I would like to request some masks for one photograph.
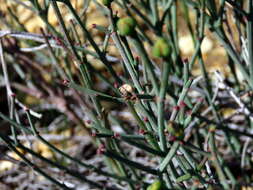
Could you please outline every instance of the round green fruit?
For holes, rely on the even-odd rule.
[[[163,190],[163,183],[161,181],[157,180],[155,181],[149,186],[148,186],[146,190]]]
[[[117,23],[117,28],[119,32],[119,34],[123,36],[127,36],[133,34],[136,26],[136,21],[131,17],[126,17],[119,19]]]
[[[101,0],[101,3],[106,6],[109,6],[112,2],[114,0]]]
[[[159,38],[155,43],[153,47],[152,54],[153,52],[153,56],[160,58],[164,58],[169,56],[171,52],[171,49],[169,45],[166,41],[165,39],[161,38]]]

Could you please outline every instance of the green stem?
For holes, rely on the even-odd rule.
[[[137,51],[138,55],[140,55],[141,58],[147,68],[149,78],[150,78],[152,85],[155,91],[155,94],[158,95],[159,93],[159,86],[157,80],[151,60],[150,60],[148,55],[141,41],[137,35],[131,38],[131,39]]]
[[[248,13],[249,17],[248,15],[247,30],[247,35],[248,49],[249,61],[248,59],[249,63],[249,67],[251,82],[253,82],[253,2],[252,0],[248,0]]]
[[[167,155],[162,162],[159,167],[159,169],[162,173],[164,171],[169,163],[175,155],[177,150],[178,150],[178,149],[180,145],[179,141],[175,141],[171,147],[170,150]]]
[[[165,98],[168,86],[168,81],[170,68],[170,64],[168,60],[165,60],[163,64],[163,70],[162,77],[161,86],[158,99],[158,131],[160,143],[160,147],[162,151],[166,151],[166,139],[164,131],[165,128],[164,123],[165,122],[164,115],[164,106]]]
[[[109,151],[105,151],[107,152],[104,152],[105,157],[106,156],[114,159],[125,164],[135,168],[146,172],[154,175],[159,175],[159,171],[158,171],[147,166],[145,166],[141,164],[127,159],[119,155],[114,152]]]
[[[212,159],[216,170],[219,177],[220,182],[222,185],[224,189],[230,189],[230,188],[227,182],[226,177],[223,170],[221,165],[218,159],[217,150],[215,143],[215,135],[214,137],[215,132],[213,130],[210,135],[209,145],[212,153]]]
[[[67,6],[71,13],[74,17],[78,24],[79,24],[87,39],[96,52],[98,54],[99,58],[106,67],[110,73],[114,78],[117,82],[121,83],[122,82],[121,80],[111,65],[107,60],[104,53],[100,50],[98,46],[89,32],[90,31],[88,31],[73,7],[69,1],[59,1],[65,3],[66,7]],[[50,0],[54,2],[57,0]]]

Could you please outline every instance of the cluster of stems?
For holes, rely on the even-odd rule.
[[[28,5],[19,0],[14,0],[20,6],[24,6],[42,19],[47,27],[38,34],[29,33],[10,7],[7,11],[16,24],[12,30],[0,30],[0,47],[1,75],[7,94],[8,113],[0,113],[1,122],[9,122],[11,135],[7,136],[0,132],[0,138],[10,150],[16,153],[24,163],[61,189],[73,189],[45,171],[37,164],[37,160],[57,169],[81,182],[99,189],[116,189],[120,186],[124,189],[215,189],[236,189],[252,181],[251,176],[244,171],[252,169],[251,153],[252,149],[252,102],[251,93],[253,89],[253,0],[135,0],[122,0],[84,1],[82,10],[75,9],[70,0],[52,0],[46,1],[30,0]],[[33,107],[29,109],[19,100],[22,93],[41,99],[39,110],[43,110],[43,105],[48,104],[59,111],[54,117],[67,116],[68,122],[81,127],[85,134],[90,136],[92,142],[97,148],[97,156],[102,156],[104,160],[104,169],[88,164],[83,160],[72,156],[57,147],[51,142],[45,139],[36,124],[43,120]],[[19,134],[31,135],[51,149],[56,155],[99,175],[107,177],[114,186],[106,186],[83,175],[80,171],[71,169],[55,160],[44,157],[30,147],[25,146],[18,138]],[[208,35],[213,35],[217,42],[224,47],[228,60],[227,67],[231,74],[226,78],[218,71],[213,74],[208,72],[201,48],[202,40]],[[186,59],[179,50],[179,33],[180,29],[179,20],[185,23],[183,30],[188,31],[194,44],[194,53]],[[91,29],[85,24],[90,15],[86,12],[92,2],[108,21],[108,26],[93,25]],[[128,155],[129,149],[123,147],[134,147],[155,163],[156,167],[135,161]],[[57,29],[48,22],[49,6],[53,9],[59,24]],[[58,4],[64,6],[72,16],[72,20],[66,21]],[[95,30],[103,36],[101,42],[96,42],[93,34]],[[100,72],[91,61],[102,62],[104,70]],[[130,113],[130,121],[119,116],[122,111]],[[233,109],[234,113],[227,117],[223,114],[226,109]],[[118,55],[114,56],[110,54],[112,46],[116,47]],[[196,66],[201,71],[199,76],[193,75],[193,71]],[[233,164],[234,160],[238,161],[236,170],[242,173],[234,172]],[[51,81],[45,78],[49,67]],[[104,103],[117,106],[105,108]],[[121,132],[113,131],[116,124]],[[26,47],[20,47],[19,41],[25,43]],[[23,122],[25,118],[28,122],[28,127]],[[37,159],[31,160],[28,154]],[[118,16],[118,10],[124,16]],[[238,72],[244,79],[239,79]],[[237,124],[238,116],[242,118]]]

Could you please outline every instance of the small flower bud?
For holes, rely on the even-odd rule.
[[[192,110],[187,110],[186,113],[187,116],[191,116],[192,114]]]
[[[179,107],[182,108],[186,107],[187,106],[185,102],[183,101],[182,100],[179,104]]]
[[[119,89],[120,93],[124,96],[126,96],[133,93],[134,91],[133,87],[132,86],[128,84],[126,84],[122,85]]]
[[[182,139],[184,135],[184,131],[183,126],[180,125],[174,122],[170,121],[169,122],[167,126],[167,129],[169,133],[179,139]]]
[[[117,27],[120,35],[125,36],[127,36],[133,34],[134,31],[136,26],[136,21],[131,17],[126,17],[119,19],[117,23]]]
[[[96,152],[99,156],[100,155],[103,154],[106,150],[105,145],[104,144],[100,144]]]
[[[146,133],[146,131],[142,129],[141,129],[137,132],[141,135],[145,135]]]
[[[173,107],[173,110],[179,110],[180,108],[180,107],[176,105],[176,106]]]
[[[29,110],[29,108],[25,106],[24,108],[23,108],[25,112],[28,112]]]
[[[186,57],[183,61],[183,63],[187,64],[188,62],[189,64],[189,61]]]
[[[114,133],[113,138],[120,138],[120,134],[118,133]]]
[[[69,83],[69,80],[65,79],[62,81],[63,86],[64,84],[66,87]]]
[[[92,137],[96,137],[96,133],[92,133],[91,135]]]
[[[118,88],[119,86],[120,85],[116,82],[113,84],[114,88]]]
[[[147,117],[145,117],[143,118],[144,122],[148,122],[149,121]]]
[[[16,96],[16,94],[12,92],[10,95],[11,97],[15,98]]]
[[[160,58],[164,58],[169,56],[171,52],[171,49],[169,45],[164,38],[159,38],[155,43],[153,47],[152,54],[153,52],[153,56]]]

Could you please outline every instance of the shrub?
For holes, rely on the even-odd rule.
[[[0,18],[10,30],[0,30],[0,53],[2,69],[1,74],[1,91],[6,92],[0,114],[2,124],[7,130],[0,132],[0,137],[5,146],[20,157],[20,167],[29,167],[51,183],[46,185],[37,179],[38,189],[79,189],[89,189],[94,187],[100,189],[237,189],[245,185],[252,185],[252,96],[253,81],[252,22],[253,6],[251,0],[244,1],[184,0],[180,1],[166,0],[145,0],[84,1],[81,10],[68,0],[54,0],[46,1],[30,0],[25,7],[39,16],[46,26],[39,34],[30,33],[22,23],[22,15],[15,15],[14,7],[8,7],[5,17]],[[224,66],[229,72],[215,71],[208,65],[218,60],[218,56],[209,60],[213,50],[205,54],[202,50],[202,43],[205,38],[211,38],[223,48],[225,58]],[[181,33],[188,33],[194,45],[193,55],[183,55],[179,42]],[[89,11],[94,6],[110,24],[94,23],[92,28],[86,25],[90,18]],[[51,152],[49,157],[37,151],[32,144],[36,142],[44,144]],[[68,131],[71,137],[64,140],[50,140],[52,134],[58,134]],[[69,21],[64,18],[62,9],[67,9],[73,19]],[[82,151],[84,142],[90,144],[93,153],[87,154],[88,150]],[[53,16],[57,17],[59,27],[52,25],[49,20]],[[48,15],[50,6],[56,15]],[[30,105],[26,100],[32,97],[34,101]],[[24,6],[24,2],[16,1],[20,6]],[[186,49],[189,44],[182,44]],[[81,141],[77,141],[81,133]],[[29,182],[24,188],[29,188]]]

